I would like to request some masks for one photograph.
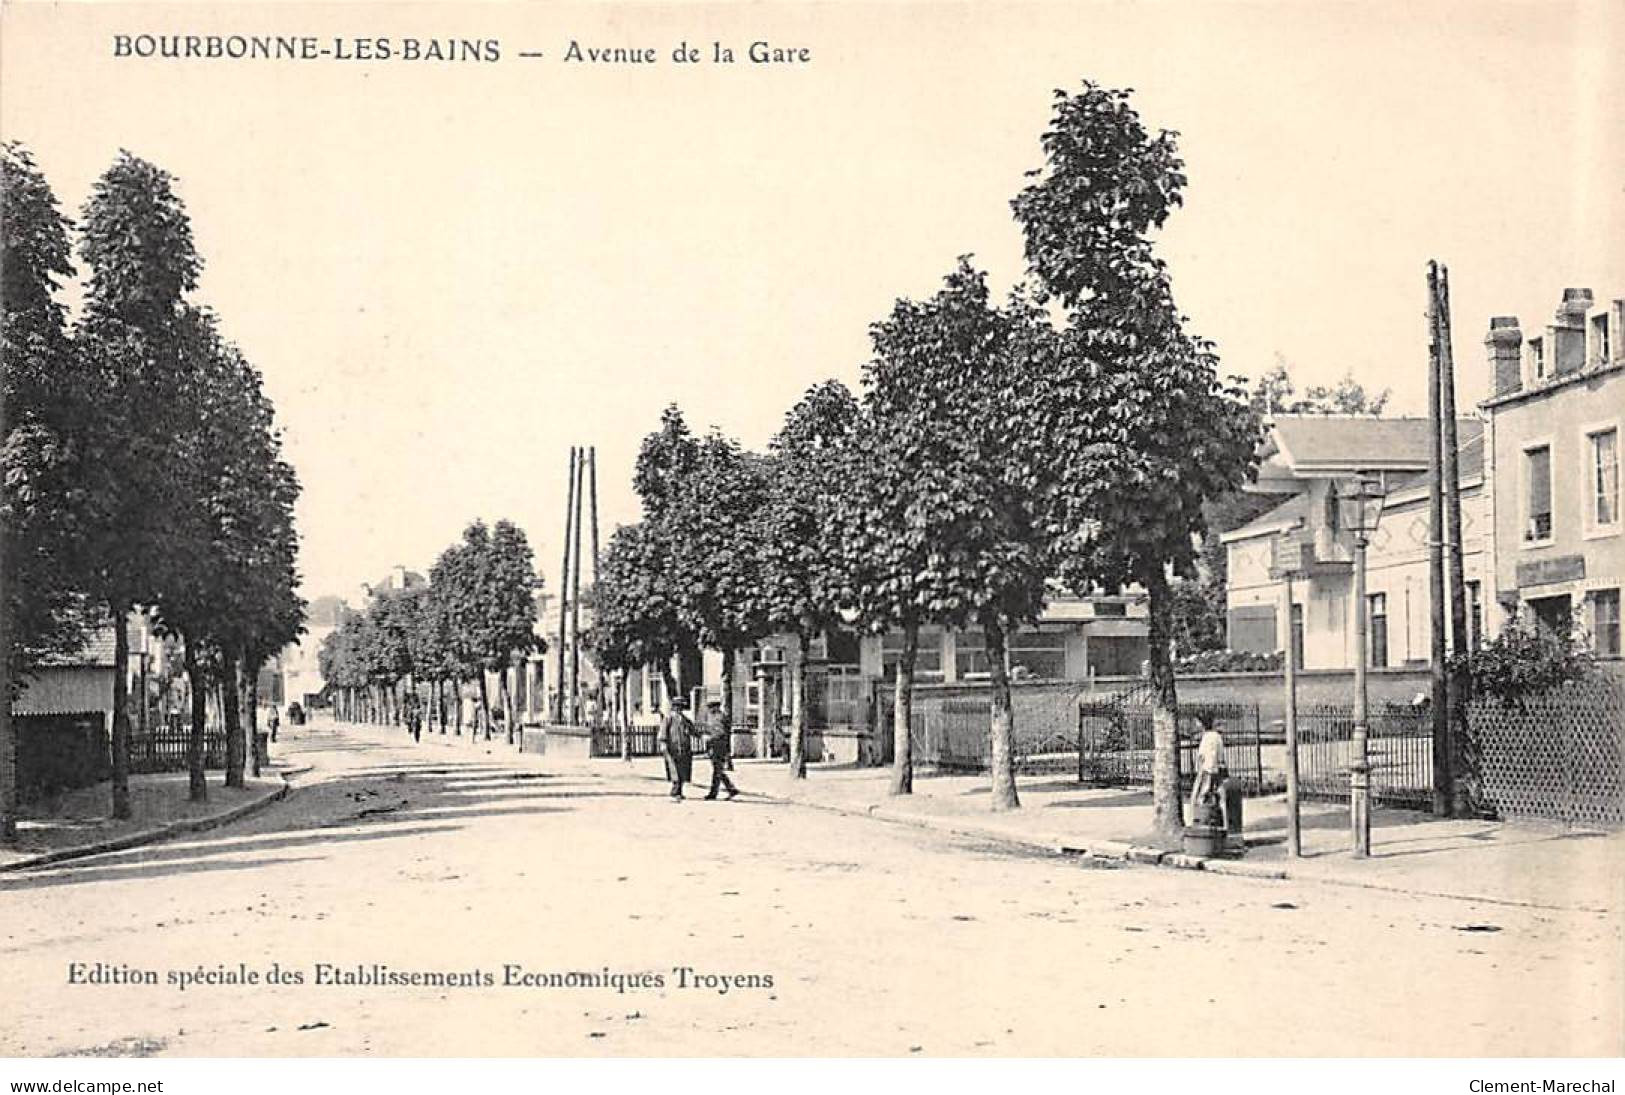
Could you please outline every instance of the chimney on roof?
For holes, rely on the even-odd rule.
[[[1519,391],[1521,387],[1521,358],[1522,334],[1517,316],[1498,316],[1492,318],[1485,340],[1493,382],[1493,395],[1500,396]]]
[[[391,576],[391,586],[396,590],[404,590],[406,587],[406,568],[402,565],[396,565],[392,567]]]
[[[1550,343],[1554,375],[1564,375],[1582,370],[1586,362],[1586,343],[1585,320],[1593,305],[1593,292],[1588,288],[1565,288],[1561,302],[1555,312]]]

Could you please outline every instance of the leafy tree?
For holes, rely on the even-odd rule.
[[[694,607],[703,592],[704,575],[692,571],[695,553],[683,535],[684,526],[700,524],[694,492],[695,477],[702,460],[702,443],[689,429],[678,407],[670,404],[663,412],[660,427],[643,439],[634,468],[634,486],[642,502],[644,517],[641,545],[647,562],[660,568],[644,575],[644,584],[662,584],[662,600],[673,605],[671,645],[678,664],[675,679],[665,669],[668,696],[680,695],[698,683],[700,637],[694,628],[702,613]]]
[[[61,282],[73,275],[67,227],[52,190],[24,146],[6,142],[0,152],[0,312],[0,470],[0,727],[0,841],[16,838],[16,750],[10,710],[24,671],[44,652],[76,649],[83,641],[81,621],[63,565],[73,520],[61,482],[72,400],[63,389],[73,379],[74,361],[65,330],[65,310],[56,297]]]
[[[926,623],[983,629],[993,686],[992,750],[995,809],[1018,806],[1013,767],[1013,725],[1004,654],[1008,631],[1037,616],[1043,602],[1047,534],[1038,516],[1037,477],[1015,437],[1026,427],[1011,411],[1025,371],[1043,364],[1024,355],[1041,354],[1047,342],[1039,317],[1019,302],[1003,313],[991,306],[984,275],[963,258],[936,295],[923,303],[899,299],[888,318],[871,326],[874,355],[864,372],[866,414],[834,504],[846,551],[852,602],[871,631],[902,630],[905,643],[897,666],[892,792],[909,793],[913,787],[909,722],[919,628]]]
[[[792,633],[797,643],[796,665],[791,678],[790,777],[806,778],[806,666],[810,639],[838,623],[845,598],[841,554],[830,515],[843,453],[859,416],[859,405],[850,391],[836,380],[813,386],[789,412],[778,434],[770,441],[770,457],[765,468],[765,495],[755,523],[754,536],[758,570],[748,616],[761,622],[764,629]]]
[[[1024,232],[1028,267],[1042,291],[1065,307],[1067,322],[1063,347],[1050,370],[1035,372],[1021,395],[1031,417],[1030,436],[1054,456],[1053,520],[1062,577],[1080,591],[1138,583],[1149,595],[1154,737],[1154,808],[1157,829],[1171,835],[1183,825],[1178,782],[1175,680],[1171,663],[1172,607],[1171,576],[1193,574],[1205,502],[1228,493],[1253,473],[1260,430],[1241,390],[1220,380],[1212,344],[1187,334],[1153,236],[1179,202],[1186,179],[1173,132],[1149,133],[1125,93],[1086,82],[1078,93],[1057,92],[1051,121],[1042,138],[1045,165],[1011,204]]]
[[[528,652],[536,647],[533,555],[523,531],[504,519],[489,527],[477,520],[466,528],[461,542],[446,550],[432,569],[430,579],[441,600],[458,664],[474,667],[479,682],[481,715],[487,741],[490,736],[490,705],[485,672],[499,672],[508,736],[512,741],[513,729],[506,671],[514,654]]]
[[[214,672],[221,690],[227,748],[226,784],[241,787],[248,746],[240,699],[248,691],[252,724],[253,680],[263,662],[297,636],[304,623],[304,603],[297,595],[296,548],[292,514],[299,487],[292,469],[281,459],[272,406],[264,394],[258,371],[220,335],[212,315],[186,307],[176,329],[181,363],[190,382],[184,394],[185,427],[172,438],[174,458],[167,472],[173,495],[168,506],[163,570],[150,580],[151,602],[163,627],[184,637],[195,673]],[[194,702],[189,763],[193,799],[206,797],[203,760],[205,726],[202,706]],[[194,692],[203,691],[203,681],[193,678]]]
[[[641,523],[619,527],[609,541],[600,563],[599,579],[594,588],[595,602],[589,643],[600,666],[625,671],[642,666],[659,666],[667,694],[678,695],[678,684],[671,667],[684,631],[679,606],[673,595],[673,563],[663,540],[648,519]]]
[[[105,607],[115,633],[115,663],[122,667],[128,659],[127,619],[135,605],[157,603],[166,572],[177,580],[170,534],[174,504],[180,497],[168,476],[181,461],[177,450],[187,430],[197,357],[186,344],[196,335],[183,312],[183,295],[194,288],[202,264],[192,244],[190,224],[171,175],[122,150],[111,167],[98,179],[81,215],[80,253],[89,272],[83,314],[75,332],[81,372],[90,382],[75,385],[73,465],[69,476],[80,492],[75,567],[90,598]],[[115,674],[112,756],[113,813],[128,817],[127,760],[129,727],[126,676]]]
[[[716,432],[701,440],[683,479],[676,484],[674,504],[662,509],[663,537],[675,555],[677,610],[682,635],[693,635],[697,643],[721,651],[724,687],[721,699],[725,720],[733,725],[733,680],[737,650],[754,643],[768,633],[768,624],[759,611],[756,594],[760,578],[758,546],[749,533],[767,501],[765,462]]]
[[[1284,359],[1278,353],[1274,366],[1258,378],[1249,398],[1250,405],[1258,414],[1335,414],[1381,416],[1391,394],[1390,389],[1370,393],[1348,372],[1334,387],[1312,386],[1299,398]]]

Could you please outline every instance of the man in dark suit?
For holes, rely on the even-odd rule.
[[[692,780],[692,749],[691,736],[694,726],[686,714],[687,702],[681,697],[676,697],[671,701],[669,713],[662,722],[657,735],[657,744],[664,758],[668,780],[671,784],[670,797],[673,802],[683,801],[683,784]]]
[[[711,779],[709,791],[704,797],[708,800],[715,800],[720,789],[725,789],[729,801],[739,794],[727,774],[731,751],[731,731],[723,715],[720,702],[712,700],[707,705],[704,736],[707,755],[711,764]]]

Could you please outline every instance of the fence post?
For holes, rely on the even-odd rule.
[[[1077,715],[1076,740],[1077,772],[1077,780],[1081,785],[1084,781],[1084,733],[1083,729],[1084,713],[1083,705],[1079,704]]]

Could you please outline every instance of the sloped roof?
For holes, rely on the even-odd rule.
[[[1363,470],[1420,470],[1428,467],[1430,434],[1428,418],[1383,418],[1368,416],[1313,415],[1275,415],[1271,420],[1272,433],[1279,450],[1271,459],[1300,474]],[[1458,443],[1480,436],[1482,426],[1478,419],[1468,418],[1457,420]]]
[[[68,654],[48,654],[40,658],[38,664],[41,668],[110,667],[116,665],[115,655],[116,643],[112,626],[105,626],[89,634],[85,644],[79,651]]]
[[[1481,423],[1475,420],[1470,434],[1458,428],[1457,461],[1457,476],[1458,484],[1479,478],[1483,475],[1484,437]],[[1430,472],[1422,471],[1398,481],[1392,489],[1396,491],[1427,485]]]
[[[1308,517],[1309,497],[1304,493],[1298,493],[1249,522],[1233,530],[1221,534],[1221,542],[1247,538],[1267,532],[1273,532],[1282,526]]]

